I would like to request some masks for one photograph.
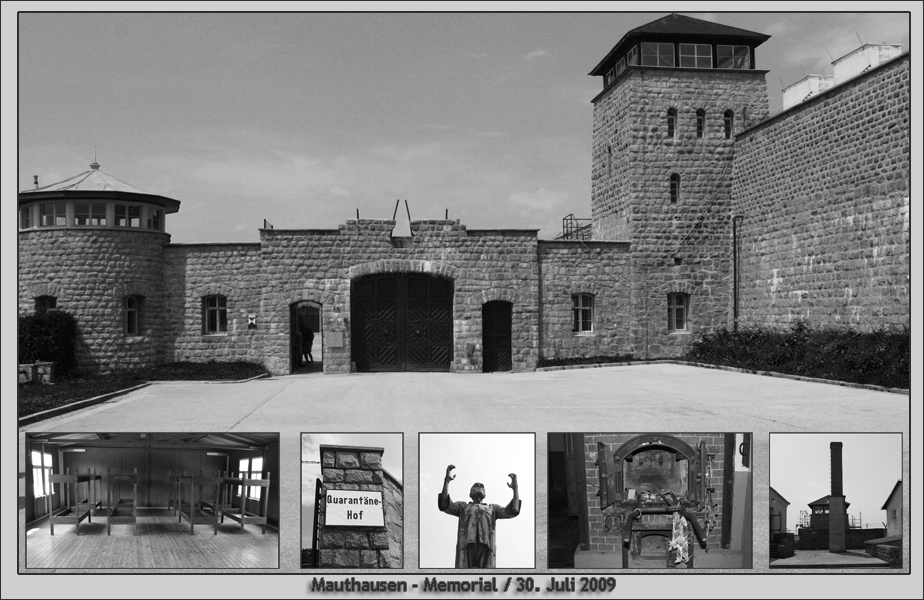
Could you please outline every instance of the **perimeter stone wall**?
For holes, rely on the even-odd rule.
[[[910,282],[910,100],[910,58],[907,53],[788,110],[742,134],[737,141],[734,174],[735,213],[743,216],[740,246],[741,258],[740,323],[781,328],[801,319],[815,325],[846,325],[863,331],[908,323]]]
[[[259,244],[195,244],[191,245],[171,245],[166,248],[165,291],[167,309],[164,313],[167,362],[178,361],[206,362],[211,361],[241,361],[264,362],[263,347],[265,328],[261,318],[262,282],[262,268]],[[227,332],[205,334],[203,308],[204,297],[213,295],[225,296],[227,312]],[[248,314],[257,315],[257,328],[248,328]]]
[[[538,249],[541,278],[542,357],[546,359],[603,356],[634,353],[631,341],[631,329],[633,322],[628,284],[629,268],[629,244],[622,242],[540,241]],[[572,297],[577,294],[590,294],[593,298],[593,332],[573,332],[573,304]]]

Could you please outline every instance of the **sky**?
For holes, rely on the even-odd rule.
[[[787,528],[794,531],[802,510],[809,511],[808,503],[830,494],[830,442],[842,441],[843,487],[850,517],[859,519],[862,512],[863,528],[885,527],[886,515],[882,508],[897,481],[902,480],[902,433],[816,433],[782,434],[770,433],[770,485],[790,503],[787,513]]]
[[[313,434],[304,433],[302,437],[301,467],[302,507],[301,512],[302,530],[302,548],[311,548],[313,541],[313,518],[315,503],[316,479],[321,478],[320,453],[320,445],[345,445],[384,448],[382,459],[384,469],[400,482],[404,482],[403,471],[403,435],[399,433],[365,433],[343,434],[335,433]]]
[[[601,79],[587,75],[626,32],[669,13],[385,14],[140,14],[20,13],[18,24],[18,189],[31,189],[34,174],[43,186],[86,171],[95,156],[105,172],[154,193],[181,200],[180,212],[166,218],[173,243],[257,242],[264,219],[278,228],[335,229],[350,218],[392,218],[397,200],[407,200],[412,219],[456,218],[469,228],[539,229],[540,239],[555,238],[566,215],[590,218],[591,100],[602,88]],[[766,70],[772,113],[780,109],[780,89],[810,73],[831,74],[830,62],[864,43],[910,43],[908,14],[687,13],[682,14],[772,35],[756,52],[757,68]],[[4,126],[16,120],[13,71],[4,68]],[[4,192],[11,193],[12,177],[4,176]],[[11,231],[15,218],[4,220]]]
[[[440,512],[437,505],[447,467],[450,463],[456,467],[452,473],[457,477],[448,486],[452,501],[470,501],[469,492],[473,483],[479,482],[485,485],[485,503],[506,506],[512,498],[509,473],[517,474],[521,511],[518,517],[496,521],[496,568],[535,568],[536,489],[535,468],[535,435],[531,433],[423,434],[419,435],[419,568],[454,568],[458,518]]]

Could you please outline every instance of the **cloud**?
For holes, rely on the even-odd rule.
[[[540,187],[537,191],[517,191],[510,194],[508,198],[512,204],[536,211],[550,211],[558,205],[566,202],[570,195],[568,192],[557,192],[548,190]]]
[[[529,60],[546,55],[548,53],[544,50],[539,49],[532,52],[528,54],[524,57],[524,60]]]

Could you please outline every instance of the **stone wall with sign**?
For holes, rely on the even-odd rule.
[[[325,492],[321,504],[320,530],[318,536],[319,568],[403,568],[403,486],[382,467],[383,448],[321,445],[322,478]],[[327,519],[328,492],[350,492],[329,495],[341,502],[362,496],[363,502],[349,509],[352,515]],[[364,518],[377,522],[384,522],[384,526],[347,525],[354,518],[359,522]],[[375,511],[382,511],[382,518],[377,520]],[[382,505],[374,504],[380,497]],[[357,492],[369,492],[368,496]],[[362,510],[362,518],[357,514]]]

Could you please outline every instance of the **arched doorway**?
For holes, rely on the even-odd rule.
[[[299,373],[323,372],[322,356],[323,342],[323,333],[321,323],[321,305],[311,301],[300,301],[290,305],[290,373]]]
[[[453,327],[452,318],[453,280],[417,273],[389,273],[362,277],[353,281],[351,289],[352,359],[358,371],[450,371],[453,355]]]
[[[482,308],[482,337],[483,359],[483,372],[512,371],[512,303],[504,301],[491,301],[484,304]]]

